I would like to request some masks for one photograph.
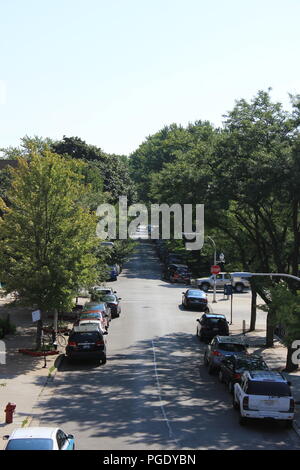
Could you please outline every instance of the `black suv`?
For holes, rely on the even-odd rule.
[[[253,354],[246,356],[238,356],[234,355],[227,357],[221,361],[220,365],[219,376],[219,381],[228,385],[230,393],[234,392],[233,391],[233,387],[235,383],[240,383],[242,374],[246,370],[250,371],[257,370],[269,370],[269,368],[261,356]]]
[[[100,330],[86,331],[76,331],[76,327],[70,334],[68,343],[66,347],[66,353],[67,357],[71,360],[78,359],[86,359],[99,360],[102,364],[106,364],[106,346],[104,337]]]
[[[209,313],[205,313],[200,319],[197,319],[197,331],[196,333],[200,340],[201,341],[205,341],[209,342],[214,337],[218,335],[225,336],[229,336],[229,328],[228,323],[225,316],[220,314]]]

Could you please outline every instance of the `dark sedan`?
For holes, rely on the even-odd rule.
[[[194,308],[198,310],[199,311],[208,312],[209,310],[208,306],[208,302],[206,293],[199,289],[188,289],[187,291],[182,293],[183,294],[182,299],[182,306],[185,308]]]
[[[252,355],[244,356],[243,357],[234,355],[224,358],[220,364],[219,377],[220,382],[227,384],[229,389],[230,393],[232,393],[234,384],[240,381],[242,373],[247,370],[269,370],[267,365],[261,356],[256,355]]]
[[[102,297],[103,300],[111,310],[111,316],[114,317],[112,318],[119,317],[121,313],[121,311],[120,300],[122,299],[113,294],[109,294]]]

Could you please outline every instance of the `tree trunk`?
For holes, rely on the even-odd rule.
[[[41,315],[41,319],[37,321],[37,325],[36,340],[36,348],[37,350],[41,350],[42,344],[42,336],[43,320]]]
[[[251,312],[250,327],[250,331],[254,331],[255,330],[256,322],[256,316],[257,298],[257,292],[254,286],[252,286],[251,293],[252,294],[251,301]]]
[[[290,345],[287,349],[287,354],[286,363],[285,372],[292,372],[298,370],[298,364],[295,364],[292,360],[292,354],[298,349],[292,348]]]
[[[274,345],[274,313],[270,311],[269,312],[267,316],[266,335],[266,347],[273,347]]]

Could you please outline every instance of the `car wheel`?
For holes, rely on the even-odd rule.
[[[200,289],[204,291],[205,292],[207,292],[208,291],[210,286],[208,285],[210,284],[205,283],[200,285]]]
[[[231,393],[232,395],[233,391],[233,384],[231,380],[228,382],[228,387],[229,393]]]
[[[293,421],[291,420],[286,420],[285,422],[285,426],[287,429],[291,429],[293,426]]]
[[[235,291],[238,293],[242,293],[244,289],[244,288],[243,284],[239,283],[235,285]]]
[[[106,364],[107,361],[106,356],[101,359],[101,363],[102,365]]]
[[[220,369],[218,376],[218,380],[219,378],[220,383],[224,383],[224,379],[222,371]]]
[[[204,365],[207,366],[208,366],[208,359],[206,353],[204,355]]]
[[[208,372],[210,375],[214,375],[213,374],[215,370],[214,367],[210,364],[208,366]]]

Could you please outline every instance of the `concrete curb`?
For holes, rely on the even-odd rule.
[[[36,406],[35,405],[43,393],[45,389],[49,383],[53,382],[60,366],[64,359],[65,355],[62,353],[58,356],[57,360],[58,362],[56,367],[50,372],[53,366],[49,369],[49,373],[43,386],[41,389],[40,393],[38,395],[36,403],[32,406]],[[31,424],[34,418],[30,415],[26,417],[24,421],[25,423],[23,427],[29,427]]]

